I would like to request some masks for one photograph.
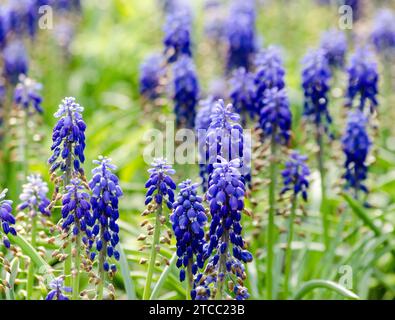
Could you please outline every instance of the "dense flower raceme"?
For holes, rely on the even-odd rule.
[[[64,294],[70,293],[72,292],[72,288],[64,286],[64,278],[62,277],[58,277],[50,282],[49,286],[51,290],[46,297],[45,300],[69,300],[67,296]]]
[[[303,60],[302,80],[302,84],[304,92],[304,115],[317,126],[322,126],[327,132],[328,126],[332,121],[328,108],[328,96],[330,88],[331,72],[324,50],[318,49],[320,50],[311,51],[307,53]]]
[[[356,51],[351,58],[349,67],[348,68],[348,74],[349,78],[348,83],[348,87],[346,95],[346,106],[352,107],[355,101],[359,109],[363,111],[367,108],[370,113],[374,113],[378,105],[377,97],[378,93],[378,84],[379,80],[378,67],[372,53],[368,48],[362,47],[356,49]]]
[[[140,94],[149,100],[154,100],[158,98],[160,94],[160,85],[161,79],[164,75],[163,59],[161,55],[157,54],[152,54],[145,59],[142,63],[140,67],[140,75],[139,79],[140,87]]]
[[[171,13],[168,13],[165,23],[164,30],[165,35],[163,40],[165,48],[164,52],[168,62],[171,63],[176,61],[180,56],[184,55],[188,56],[192,56],[191,43],[191,31],[192,19],[191,14],[187,8],[182,6]]]
[[[119,261],[120,255],[116,248],[119,242],[119,228],[118,224],[119,214],[118,206],[119,202],[119,198],[123,195],[122,189],[119,185],[119,179],[113,172],[117,167],[111,163],[111,159],[99,156],[99,160],[93,162],[98,166],[92,170],[93,177],[89,183],[89,186],[92,191],[91,202],[93,217],[95,224],[92,229],[90,236],[95,238],[96,249],[103,258],[103,260],[98,262],[103,264],[101,267],[106,271],[116,272],[116,268],[115,264],[109,264],[108,259],[113,258]],[[93,259],[95,254],[91,253],[91,259]]]
[[[284,186],[281,192],[282,194],[288,191],[292,190],[294,198],[295,197],[301,192],[303,200],[307,201],[307,190],[309,186],[309,182],[308,179],[310,174],[310,170],[306,163],[307,157],[298,153],[297,151],[293,151],[290,156],[289,160],[285,163],[285,168],[282,172],[283,182]]]
[[[42,85],[34,80],[29,78],[22,74],[19,78],[19,82],[16,87],[14,91],[14,102],[19,106],[29,111],[30,107],[35,111],[39,113],[43,113],[42,102],[42,98],[40,94],[40,90],[42,89]]]
[[[10,200],[6,200],[5,197],[8,190],[4,189],[0,194],[0,221],[1,225],[0,232],[0,236],[2,236],[2,240],[4,245],[6,248],[10,248],[10,242],[7,237],[8,234],[11,234],[15,236],[17,234],[15,228],[12,226],[14,225],[16,220],[12,213],[12,201]]]
[[[82,117],[83,108],[77,103],[73,97],[68,97],[63,100],[54,116],[59,119],[53,130],[53,134],[52,137],[53,143],[51,147],[53,154],[48,161],[51,166],[50,173],[54,172],[58,169],[64,173],[69,171],[71,172],[75,171],[79,172],[81,168],[81,164],[85,161],[84,153],[85,145],[85,133],[86,125]]]
[[[173,78],[174,86],[173,91],[174,109],[176,117],[176,122],[177,126],[184,126],[190,128],[194,127],[196,113],[195,109],[199,98],[199,85],[196,70],[192,58],[185,56],[181,56],[173,67]]]
[[[50,201],[47,196],[48,190],[49,190],[46,182],[41,179],[43,178],[39,175],[33,174],[27,177],[27,183],[23,185],[23,190],[19,198],[20,198],[21,202],[18,206],[18,210],[23,210],[28,209],[31,213],[35,214],[39,212],[48,217],[51,213],[48,208]]]
[[[366,117],[358,109],[354,112],[351,112],[348,118],[347,127],[342,139],[343,150],[346,156],[346,160],[344,165],[346,170],[344,177],[346,180],[346,188],[353,188],[357,194],[359,190],[366,192],[368,191],[364,183],[364,181],[367,177],[368,168],[366,164],[367,157],[369,153],[371,142],[366,129],[367,121]]]
[[[210,240],[205,252],[206,257],[210,257],[203,274],[199,274],[195,279],[194,288],[191,293],[193,299],[201,300],[208,299],[214,295],[218,294],[222,297],[223,292],[217,292],[226,289],[222,286],[228,284],[228,296],[241,300],[249,297],[247,290],[243,285],[246,276],[243,263],[252,261],[252,256],[250,252],[245,249],[245,243],[241,235],[242,228],[241,223],[241,215],[244,208],[244,200],[245,188],[242,176],[239,170],[241,165],[240,159],[235,159],[229,162],[223,158],[218,157],[219,162],[214,164],[214,170],[209,184],[209,188],[206,195],[209,202],[212,219],[209,231]]]
[[[256,51],[256,22],[254,1],[247,0],[245,1],[235,0],[232,5],[226,26],[226,35],[228,48],[227,57],[227,63],[226,65],[228,72],[235,68],[244,67],[247,71],[250,68],[253,55]]]
[[[245,118],[245,114],[249,114],[249,116],[253,119],[256,113],[255,102],[255,93],[254,76],[249,72],[247,72],[245,68],[241,67],[242,68],[237,69],[232,73],[232,77],[230,80],[230,98],[236,112],[237,112]],[[246,118],[242,120],[245,122]]]
[[[378,52],[388,59],[393,59],[395,56],[395,16],[394,12],[388,9],[381,9],[376,15],[374,22],[373,29],[371,35],[371,40],[375,47]]]
[[[28,59],[26,50],[24,45],[20,40],[15,40],[7,44],[3,51],[3,57],[4,61],[3,70],[3,75],[11,84],[16,85],[18,81],[20,73],[26,75],[28,71]]]
[[[173,212],[170,219],[174,233],[176,237],[177,254],[178,258],[177,263],[177,267],[180,268],[180,280],[183,281],[186,276],[185,268],[192,275],[196,275],[198,268],[202,268],[204,263],[204,250],[203,250],[205,242],[204,237],[204,226],[207,220],[201,197],[197,195],[197,184],[193,184],[189,179],[179,184],[179,193],[177,198],[173,205]]]
[[[271,46],[258,53],[255,59],[255,63],[256,71],[255,75],[256,95],[256,102],[257,112],[259,116],[259,111],[262,107],[264,92],[268,89],[277,88],[279,91],[285,87],[285,72],[279,48]]]
[[[267,89],[264,93],[264,96],[262,102],[262,107],[260,111],[260,117],[259,122],[264,134],[264,138],[273,137],[277,143],[283,144],[287,144],[290,138],[292,119],[287,93],[285,88],[278,90],[276,87],[271,89]]]
[[[341,31],[335,29],[331,29],[331,30],[324,32],[321,38],[321,42],[320,46],[324,51],[329,64],[333,68],[343,68],[345,64],[345,58],[347,50],[347,39],[345,33]]]
[[[148,172],[151,175],[145,185],[147,189],[145,201],[145,205],[147,205],[153,201],[158,205],[161,206],[164,201],[166,201],[167,207],[172,210],[174,199],[174,190],[176,189],[176,185],[170,175],[175,175],[175,170],[167,163],[166,159],[159,158],[154,160]]]

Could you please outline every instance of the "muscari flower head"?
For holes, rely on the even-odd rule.
[[[309,167],[306,165],[307,157],[298,153],[299,152],[293,151],[289,159],[285,164],[285,168],[282,172],[283,182],[284,186],[280,194],[282,194],[290,190],[292,190],[294,198],[295,197],[301,192],[303,200],[307,201],[307,190],[309,186],[309,182],[308,180],[310,173]]]
[[[163,60],[161,55],[154,54],[147,57],[142,63],[140,67],[140,75],[139,79],[140,87],[140,94],[149,100],[154,100],[158,98],[160,94],[159,90],[160,86],[161,77],[164,75]]]
[[[345,58],[347,50],[347,39],[345,34],[341,31],[335,29],[331,29],[331,30],[324,32],[321,38],[321,42],[320,46],[324,51],[329,64],[333,68],[343,68],[345,63]]]
[[[32,38],[36,35],[37,31],[38,22],[39,14],[39,7],[36,0],[10,0],[5,8],[5,16],[7,23],[7,31],[14,34],[18,36],[22,34],[26,33]]]
[[[342,5],[346,5],[351,7],[352,11],[352,17],[354,21],[356,21],[360,19],[362,15],[362,5],[361,0],[340,0],[340,2]]]
[[[29,78],[22,74],[19,78],[19,82],[15,88],[14,93],[14,101],[17,105],[22,107],[28,111],[31,106],[37,113],[42,113],[43,109],[41,104],[42,102],[42,98],[39,92],[42,88],[42,85],[34,80]]]
[[[6,45],[3,51],[3,57],[4,61],[3,70],[3,75],[11,84],[16,85],[18,81],[20,73],[26,75],[28,71],[28,59],[25,47],[22,42],[18,40],[14,40]]]
[[[204,261],[204,252],[203,248],[205,243],[204,236],[204,226],[207,220],[204,208],[202,204],[202,198],[197,193],[197,184],[192,184],[191,180],[187,180],[179,184],[179,193],[177,199],[173,205],[173,212],[170,219],[174,233],[176,237],[177,257],[178,255],[177,266],[180,270],[180,280],[185,281],[186,272],[185,268],[190,268],[190,272],[194,275],[197,273],[198,269],[203,267]]]
[[[74,97],[68,97],[63,100],[54,116],[59,119],[53,130],[52,138],[53,142],[51,149],[53,151],[53,155],[49,158],[48,162],[51,166],[50,171],[52,173],[58,169],[62,172],[73,171],[79,172],[81,170],[81,165],[85,160],[84,154],[85,144],[85,135],[86,125],[82,117],[83,107],[76,103]]]
[[[230,98],[233,105],[235,109],[238,113],[242,115],[248,113],[253,120],[256,113],[255,102],[255,93],[254,76],[249,72],[247,72],[245,68],[242,67],[232,72],[232,77],[230,80]]]
[[[227,55],[227,60],[226,67],[228,72],[235,68],[244,67],[247,71],[250,68],[252,57],[256,50],[255,9],[253,1],[242,1],[236,0],[232,5],[226,26],[226,35],[228,48]]]
[[[369,49],[360,46],[356,51],[351,58],[348,70],[348,77],[349,75],[348,86],[346,97],[347,101],[345,106],[352,107],[355,101],[359,109],[363,111],[367,108],[371,113],[375,112],[378,105],[377,97],[378,93],[378,87],[379,77],[377,64],[372,53]]]
[[[121,187],[119,185],[119,179],[113,172],[117,167],[111,163],[111,159],[104,157],[99,157],[99,159],[92,162],[98,166],[92,170],[93,177],[89,183],[89,186],[92,191],[91,202],[93,217],[95,224],[92,229],[91,233],[95,240],[97,252],[105,253],[106,257],[102,267],[106,271],[116,272],[116,268],[115,264],[109,264],[108,259],[113,257],[119,261],[120,255],[116,248],[119,241],[119,227],[118,223],[119,213],[118,207],[119,199],[123,194]],[[95,253],[91,253],[91,258],[93,261]]]
[[[51,290],[46,297],[45,300],[69,300],[69,298],[64,294],[70,293],[72,292],[72,288],[64,286],[64,279],[63,277],[60,277],[56,278],[50,282],[49,286]]]
[[[371,34],[371,40],[374,45],[377,52],[381,54],[388,59],[395,58],[395,15],[392,10],[388,9],[382,9],[377,13],[374,21],[373,30]]]
[[[353,188],[356,193],[360,190],[366,193],[369,192],[364,184],[364,180],[366,180],[368,168],[366,164],[366,160],[370,150],[371,142],[366,129],[367,120],[361,111],[357,110],[349,114],[346,130],[342,138],[343,153],[344,151],[346,158],[346,160],[344,165],[346,170],[344,177],[346,180],[346,188]]]
[[[229,280],[236,278],[235,286],[231,280],[232,285],[228,289],[228,296],[233,297],[238,300],[242,300],[249,297],[247,289],[242,285],[246,277],[243,263],[252,261],[252,256],[250,252],[245,249],[245,243],[241,235],[242,228],[241,223],[241,215],[244,208],[244,203],[245,187],[242,176],[239,170],[241,165],[240,159],[235,159],[228,162],[223,157],[218,157],[218,162],[214,164],[214,169],[206,196],[209,203],[212,219],[209,231],[209,235],[210,239],[205,251],[206,258],[210,257],[203,274],[199,274],[195,280],[194,287],[191,293],[192,298],[200,300],[207,299],[214,293],[213,289],[217,287],[219,282],[227,284]]]
[[[322,126],[327,131],[329,125],[332,121],[328,108],[328,96],[330,88],[331,70],[327,59],[325,53],[322,49],[309,51],[303,59],[302,81],[302,85],[304,92],[304,116],[313,122],[317,126]]]
[[[262,100],[264,93],[267,89],[277,88],[279,91],[285,87],[285,72],[282,59],[279,48],[271,46],[259,52],[255,59],[256,72],[255,73],[256,97],[256,101],[258,113],[262,106]]]
[[[174,87],[173,91],[174,109],[176,116],[176,122],[177,126],[182,125],[192,129],[194,126],[196,111],[195,109],[198,102],[199,94],[199,85],[195,67],[192,58],[182,55],[174,65],[173,70],[173,77]]]
[[[174,190],[176,189],[176,185],[170,175],[175,175],[175,170],[168,164],[166,159],[160,158],[154,160],[148,172],[151,175],[145,185],[148,190],[147,191],[145,199],[145,205],[147,205],[153,201],[158,205],[161,206],[164,200],[170,210],[172,208],[174,200]]]
[[[182,7],[175,10],[173,13],[169,13],[166,19],[164,30],[165,35],[163,40],[165,48],[164,52],[168,62],[171,63],[176,61],[179,57],[183,55],[192,56],[191,45],[191,30],[192,18],[190,12],[186,8]]]
[[[27,209],[34,214],[38,212],[42,213],[43,215],[48,216],[51,214],[48,208],[47,208],[50,203],[50,201],[47,196],[48,191],[48,187],[46,182],[42,180],[41,175],[37,174],[33,174],[27,177],[27,183],[23,185],[23,190],[19,198],[20,198],[21,202],[18,206],[18,210],[23,210]]]
[[[10,242],[6,235],[10,234],[16,236],[16,231],[14,227],[13,226],[16,222],[15,218],[12,213],[12,201],[10,200],[6,200],[5,197],[8,190],[4,189],[0,194],[0,221],[1,225],[0,232],[0,236],[2,236],[2,240],[4,245],[6,248],[10,248]]]

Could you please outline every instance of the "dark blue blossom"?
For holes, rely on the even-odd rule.
[[[375,49],[387,59],[393,59],[395,56],[395,16],[394,12],[389,9],[382,9],[376,14],[374,22],[373,29],[371,35],[371,40],[375,47]]]
[[[330,89],[331,72],[329,64],[324,51],[320,49],[313,51],[309,51],[303,60],[302,80],[302,84],[304,92],[304,116],[314,123],[317,127],[322,126],[327,132],[328,126],[332,121],[328,108],[328,96]]]
[[[293,196],[296,197],[300,192],[304,200],[307,201],[307,192],[309,185],[308,179],[310,174],[309,168],[306,163],[307,157],[298,153],[299,152],[294,151],[285,165],[285,168],[282,172],[283,182],[284,186],[281,192],[282,194],[290,190],[294,191],[293,192]]]
[[[206,196],[209,203],[212,219],[209,231],[210,240],[205,253],[209,260],[204,271],[204,275],[199,275],[195,281],[194,288],[191,293],[192,299],[209,299],[215,287],[217,296],[222,297],[225,290],[225,286],[229,283],[236,283],[238,284],[227,288],[228,290],[227,297],[233,297],[238,300],[242,300],[249,297],[247,290],[243,285],[246,276],[243,263],[252,261],[252,256],[250,252],[245,249],[246,245],[241,235],[242,230],[241,221],[241,216],[244,206],[245,187],[242,176],[239,170],[241,165],[240,159],[235,159],[229,162],[222,157],[218,157],[218,162],[214,164],[214,169]]]
[[[378,105],[377,97],[378,93],[378,87],[379,77],[377,64],[372,53],[369,49],[363,47],[359,47],[351,58],[349,67],[348,68],[348,76],[349,76],[347,93],[346,94],[346,106],[352,107],[355,101],[357,106],[362,112],[366,107],[371,113],[375,112]]]
[[[154,100],[158,98],[160,94],[160,89],[159,91],[161,79],[164,75],[163,60],[162,55],[154,54],[147,57],[142,63],[140,67],[140,75],[139,79],[140,87],[140,94],[149,100]]]
[[[51,147],[53,154],[47,162],[51,165],[50,172],[54,172],[58,169],[63,172],[73,171],[73,167],[78,173],[81,169],[81,163],[84,163],[85,159],[84,153],[85,145],[85,135],[86,125],[82,117],[83,108],[79,104],[75,102],[75,98],[71,97],[67,97],[60,103],[58,111],[53,115],[57,118],[60,118],[54,128],[52,137],[53,143]]]
[[[165,201],[169,209],[171,209],[173,205],[174,199],[174,190],[176,189],[176,185],[172,179],[171,175],[175,174],[175,170],[167,163],[166,159],[159,158],[154,160],[148,172],[151,175],[145,185],[148,190],[147,191],[145,199],[145,205],[147,205],[153,201],[158,205],[162,205],[163,201]]]
[[[49,283],[49,287],[51,290],[46,297],[45,300],[69,300],[69,298],[64,294],[70,293],[72,292],[72,288],[64,286],[64,278],[62,277],[58,277],[53,280]]]
[[[22,74],[19,78],[19,82],[16,87],[14,91],[14,102],[19,106],[27,110],[29,110],[31,106],[35,112],[41,113],[43,112],[42,104],[42,98],[39,92],[42,88],[42,85],[34,80],[29,78]]]
[[[199,85],[195,67],[192,58],[185,56],[181,56],[174,65],[173,70],[174,93],[173,97],[174,103],[174,109],[176,116],[176,121],[177,127],[181,125],[190,128],[194,127],[196,111],[195,109],[199,98]]]
[[[256,116],[255,97],[255,93],[254,76],[242,67],[237,69],[232,73],[232,77],[230,80],[230,95],[231,101],[235,109],[240,115],[244,116],[244,122],[246,121],[245,114],[249,114],[252,119]]]
[[[16,231],[14,227],[13,226],[16,222],[15,218],[12,213],[12,201],[10,200],[6,200],[5,197],[8,190],[4,189],[0,194],[0,221],[1,225],[0,232],[0,236],[2,236],[2,240],[4,245],[6,248],[10,248],[10,242],[6,235],[10,234],[16,236]]]
[[[22,41],[14,40],[6,45],[3,51],[3,57],[4,61],[3,70],[3,75],[11,84],[16,85],[18,81],[20,73],[26,75],[28,71],[28,59],[25,47]]]
[[[346,160],[344,165],[346,170],[344,177],[346,180],[346,188],[353,188],[355,191],[355,195],[360,190],[366,193],[368,191],[364,183],[364,181],[367,177],[368,168],[366,164],[367,157],[369,153],[371,142],[366,129],[367,121],[366,117],[358,110],[349,114],[346,130],[343,136],[342,141],[343,150],[346,156]]]
[[[118,207],[119,199],[123,194],[121,187],[119,185],[119,179],[113,172],[117,167],[111,163],[111,159],[103,157],[99,157],[99,159],[92,162],[98,166],[92,170],[93,177],[89,183],[89,186],[92,191],[91,202],[93,217],[95,224],[92,230],[92,236],[95,237],[96,249],[99,254],[99,267],[107,271],[115,272],[116,268],[115,264],[109,264],[108,259],[113,257],[119,261],[120,255],[116,248],[119,241],[119,224],[118,226],[119,212]],[[95,257],[91,255],[91,258]]]
[[[190,12],[186,8],[182,7],[177,9],[173,12],[168,14],[165,23],[164,27],[164,31],[165,35],[163,40],[165,48],[164,52],[168,62],[171,63],[176,61],[179,57],[183,55],[192,56],[191,45],[191,32],[192,18]]]
[[[48,190],[47,183],[43,181],[41,175],[33,174],[27,177],[27,183],[23,185],[23,190],[19,198],[21,202],[18,206],[18,210],[23,210],[27,209],[35,214],[39,212],[48,217],[51,213],[47,207],[51,203],[47,196]]]
[[[352,11],[352,17],[354,21],[355,21],[359,20],[362,16],[362,5],[361,0],[339,0],[341,5],[346,5],[351,7]]]
[[[27,34],[31,37],[35,36],[37,32],[38,26],[39,13],[38,9],[39,7],[36,0],[9,0],[4,9],[4,16],[6,20],[7,26],[7,32],[19,36],[22,34]]]
[[[178,260],[177,261],[177,267],[180,268],[180,279],[182,282],[185,278],[185,269],[193,275],[197,274],[198,268],[203,268],[204,260],[203,258],[204,254],[203,247],[205,243],[204,236],[204,226],[207,220],[204,208],[202,204],[202,197],[197,195],[197,184],[192,184],[190,179],[179,184],[179,195],[173,205],[173,212],[170,219],[177,243],[176,242]]]
[[[262,101],[262,107],[260,111],[260,117],[259,122],[264,134],[264,138],[273,137],[277,143],[286,144],[289,142],[291,129],[292,119],[287,93],[285,88],[278,90],[276,87],[271,89],[267,89],[264,93]]]
[[[347,50],[347,39],[345,33],[341,31],[335,29],[331,29],[331,30],[324,32],[321,38],[321,42],[320,47],[325,51],[325,55],[328,60],[329,65],[334,68],[343,68],[345,63],[345,58]]]

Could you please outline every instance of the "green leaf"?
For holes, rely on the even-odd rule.
[[[341,295],[346,298],[354,300],[358,300],[361,298],[360,297],[351,291],[340,285],[339,284],[332,281],[325,280],[321,280],[317,279],[319,280],[312,280],[305,283],[302,286],[297,292],[294,297],[294,300],[300,300],[306,295],[312,291],[318,288],[322,288],[333,291]]]
[[[8,281],[9,287],[6,292],[7,299],[10,300],[14,300],[15,298],[14,289],[15,285],[15,281],[19,271],[19,259],[17,258],[15,258],[11,261],[10,266],[10,273],[7,273],[6,278],[7,283]]]
[[[123,279],[127,296],[128,300],[136,300],[136,295],[134,286],[130,276],[130,272],[128,262],[125,255],[124,251],[121,245],[118,245],[117,248],[120,254],[120,269]]]
[[[177,259],[177,255],[178,254],[174,253],[169,263],[164,269],[151,294],[150,299],[150,300],[154,300],[157,299],[159,292],[168,276],[169,276],[171,268],[175,265]]]

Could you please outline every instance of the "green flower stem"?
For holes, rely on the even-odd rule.
[[[107,252],[107,243],[104,239],[104,228],[101,228],[100,233],[100,238],[103,244],[103,246],[99,254],[99,273],[100,281],[97,290],[97,299],[99,300],[103,300],[104,288],[106,273],[104,269],[104,265]]]
[[[156,214],[155,228],[153,241],[151,249],[150,259],[147,276],[143,296],[143,300],[149,300],[150,296],[151,286],[152,280],[155,264],[157,252],[157,246],[159,243],[160,234],[160,230],[161,226],[160,217],[162,213],[162,205],[160,205]]]
[[[159,292],[166,280],[169,276],[171,274],[170,272],[174,267],[175,269],[176,262],[178,258],[177,254],[175,253],[174,253],[170,260],[169,265],[166,266],[163,271],[153,289],[150,298],[150,300],[154,300],[158,298],[158,296]]]
[[[67,257],[64,263],[65,286],[71,287],[72,285],[71,273],[72,267],[72,251],[71,240],[69,239],[67,246],[65,249],[65,254],[66,252]],[[64,187],[66,187],[70,182],[72,173],[71,171],[72,159],[71,152],[69,152],[69,154],[66,160],[66,171],[64,175]],[[68,143],[68,147],[70,151],[71,149],[71,143]]]
[[[228,244],[224,253],[220,255],[219,261],[218,274],[217,279],[218,277],[217,283],[218,287],[217,288],[217,292],[215,298],[217,300],[223,300],[223,296],[224,286],[225,276],[221,278],[221,277],[218,276],[222,274],[225,275],[227,271],[226,266],[226,260],[229,248],[229,232],[230,231],[225,228],[225,219],[223,222],[223,229],[225,230],[221,238],[222,239],[222,243],[226,243]]]
[[[266,287],[267,299],[270,300],[273,298],[273,269],[274,253],[275,231],[275,224],[274,220],[275,214],[276,190],[277,174],[277,144],[275,140],[275,136],[273,135],[271,143],[271,151],[270,174],[269,197],[269,214],[268,221],[267,244],[267,250],[266,283]]]
[[[80,257],[81,251],[80,253],[81,247],[81,236],[80,232],[81,232],[79,223],[77,220],[77,225],[79,230],[80,230],[77,235],[76,238],[75,242],[76,254],[74,258],[74,267],[72,296],[73,300],[78,300],[80,291],[79,292],[80,274]]]
[[[285,257],[284,283],[284,299],[288,299],[289,289],[289,280],[291,271],[292,263],[292,247],[291,249],[294,233],[294,223],[296,214],[297,202],[297,197],[298,196],[294,195],[292,201],[291,213],[290,213],[288,229],[288,237],[286,250]]]
[[[186,300],[191,300],[191,296],[190,293],[193,287],[193,282],[192,265],[192,259],[190,259],[188,264],[187,267],[187,283],[186,296]]]
[[[31,258],[30,261],[28,270],[27,287],[26,286],[27,293],[27,300],[31,300],[33,292],[33,289],[35,277],[35,263],[34,263]],[[37,217],[35,213],[32,217],[31,222],[32,226],[31,233],[31,244],[33,248],[36,248],[37,244],[36,237],[37,239]]]

